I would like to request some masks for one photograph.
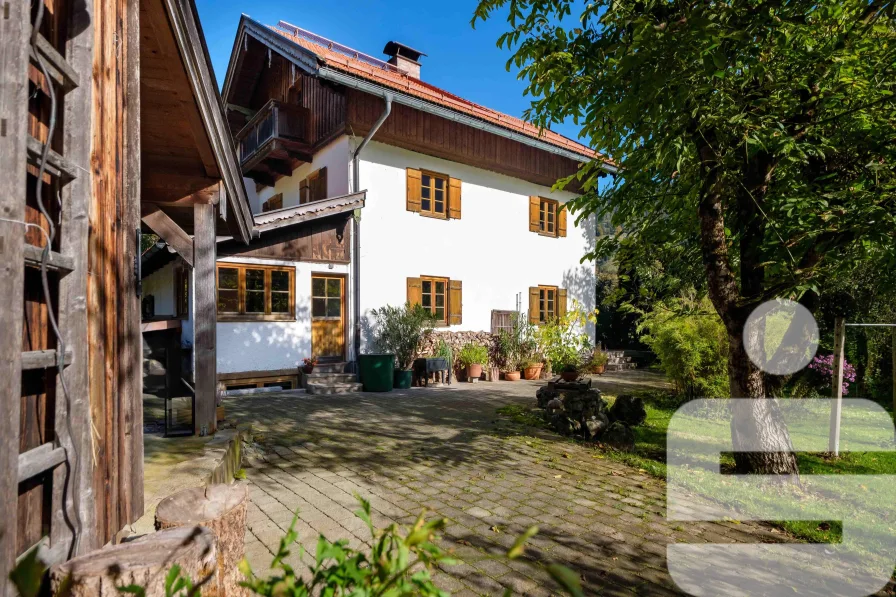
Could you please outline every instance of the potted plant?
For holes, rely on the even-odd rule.
[[[302,372],[305,374],[312,374],[314,367],[318,364],[318,360],[315,356],[311,356],[313,357],[303,359]]]
[[[598,375],[602,375],[606,370],[609,359],[608,353],[599,350],[595,350],[590,361],[588,371],[591,373]]]
[[[592,350],[590,340],[584,332],[586,323],[594,321],[594,315],[585,314],[575,302],[572,310],[560,317],[552,319],[538,327],[536,334],[537,343],[539,351],[544,354],[546,361],[554,374],[559,374],[564,380],[573,381],[578,378],[583,364],[581,354],[586,354]]]
[[[536,380],[540,378],[542,371],[543,365],[542,361],[532,356],[522,359],[521,366],[523,370],[524,379],[529,380]]]
[[[458,360],[462,367],[466,369],[467,380],[479,379],[482,374],[482,366],[488,362],[488,351],[486,347],[482,345],[471,343],[467,343],[460,351],[458,355]]]
[[[556,371],[564,381],[571,382],[579,378],[581,364],[578,356],[572,357],[567,355],[558,362],[556,364]]]
[[[435,320],[431,312],[419,305],[412,305],[408,301],[404,306],[396,307],[388,305],[372,311],[374,322],[374,339],[379,349],[395,355],[394,388],[407,389],[411,387],[413,379],[413,365],[421,339],[426,334],[430,333],[434,328]]]

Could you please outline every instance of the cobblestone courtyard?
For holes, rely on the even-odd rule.
[[[518,535],[534,523],[542,530],[531,542],[526,556],[538,562],[559,562],[579,572],[587,595],[662,595],[676,593],[665,566],[665,544],[675,541],[718,543],[779,540],[780,536],[761,526],[734,523],[678,523],[664,521],[665,484],[630,467],[601,458],[600,453],[545,432],[536,437],[524,436],[495,412],[508,402],[532,406],[538,382],[497,382],[377,394],[334,396],[270,395],[229,399],[226,404],[228,416],[253,426],[265,451],[248,459],[246,470],[251,487],[247,556],[255,571],[264,573],[295,509],[300,511],[299,540],[313,552],[318,532],[331,539],[346,538],[356,547],[370,537],[365,525],[352,514],[357,508],[355,491],[371,501],[375,524],[411,523],[424,507],[450,520],[442,546],[453,551],[460,563],[437,574],[442,587],[457,595],[501,595],[507,586],[517,594],[534,596],[560,594],[545,572],[522,561],[504,562],[488,556],[504,553]],[[597,380],[597,385],[610,394],[658,384],[662,379],[647,373],[634,372]]]

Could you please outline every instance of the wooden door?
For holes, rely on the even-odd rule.
[[[345,278],[340,276],[312,274],[312,353],[321,359],[340,360],[344,358],[345,346]]]

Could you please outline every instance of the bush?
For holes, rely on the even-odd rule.
[[[402,307],[387,306],[371,311],[374,318],[374,340],[379,350],[395,355],[397,369],[407,370],[411,369],[422,337],[431,332],[435,324],[435,319],[431,312],[419,305],[412,305],[408,302]]]
[[[471,343],[467,343],[461,350],[458,355],[458,361],[462,367],[467,367],[474,364],[484,365],[488,363],[488,348],[482,345]]]
[[[566,370],[577,370],[584,364],[583,356],[591,350],[591,342],[584,330],[585,325],[588,321],[595,322],[596,314],[586,314],[575,301],[573,307],[569,312],[561,317],[555,318],[541,324],[535,333],[538,348],[544,355],[546,361],[555,372]]]
[[[643,314],[638,329],[642,341],[657,355],[661,367],[678,391],[687,397],[722,397],[728,395],[727,363],[728,359],[728,337],[722,322],[708,298],[697,299],[694,295],[686,295],[680,298],[655,305],[652,310]]]

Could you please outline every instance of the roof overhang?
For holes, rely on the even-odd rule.
[[[244,46],[244,35],[250,35],[266,45],[307,73],[318,76],[323,79],[381,97],[387,93],[391,94],[394,102],[506,138],[510,139],[546,152],[562,156],[581,163],[592,161],[593,157],[554,145],[541,139],[535,138],[401,92],[390,87],[383,86],[327,66],[322,66],[321,62],[313,52],[295,43],[262,24],[242,14],[226,76],[223,95],[225,101],[229,101],[230,93],[229,87],[234,77],[239,57],[239,52]],[[604,161],[601,168],[610,173],[617,173],[617,167]]]
[[[164,0],[176,42],[192,87],[194,97],[197,105],[220,171],[223,192],[220,200],[223,214],[234,224],[231,228],[239,239],[247,245],[252,235],[252,217],[241,172],[224,114],[224,110],[197,11],[193,0]]]
[[[366,190],[359,192],[304,204],[299,206],[280,209],[259,214],[255,216],[255,223],[257,230],[261,233],[336,215],[350,212],[364,207],[366,200]]]

